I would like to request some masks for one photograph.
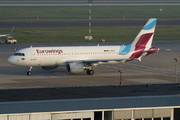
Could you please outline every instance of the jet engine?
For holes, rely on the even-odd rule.
[[[42,69],[45,70],[50,70],[55,69],[59,66],[42,66]]]
[[[80,63],[70,63],[66,65],[66,71],[69,73],[79,73],[84,71],[85,70],[89,69],[89,67],[85,67],[84,64]]]

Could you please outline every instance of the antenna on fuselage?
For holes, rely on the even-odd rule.
[[[32,44],[31,47],[29,48],[32,48]]]

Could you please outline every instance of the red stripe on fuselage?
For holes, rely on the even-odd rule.
[[[139,39],[135,46],[135,50],[133,54],[132,54],[130,58],[139,58],[142,54],[145,49],[145,47],[149,40],[153,34],[154,33],[146,33],[148,34],[143,34]]]

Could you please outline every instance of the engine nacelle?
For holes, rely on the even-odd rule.
[[[85,65],[81,63],[70,63],[66,65],[66,71],[69,73],[79,73],[84,71],[87,67],[83,66]]]
[[[45,70],[50,70],[55,69],[59,66],[42,66],[42,69]]]

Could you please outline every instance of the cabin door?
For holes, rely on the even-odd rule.
[[[36,54],[34,49],[31,49],[31,58],[32,62],[34,60],[36,60]]]

